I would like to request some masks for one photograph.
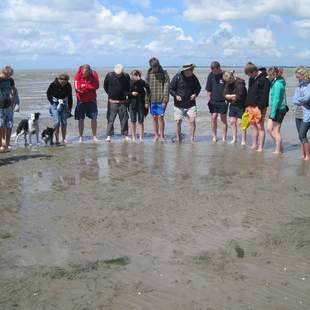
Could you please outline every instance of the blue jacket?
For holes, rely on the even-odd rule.
[[[302,106],[304,115],[303,120],[305,122],[310,122],[310,80],[306,80],[308,81],[301,81],[295,91],[295,93],[293,99],[293,103],[298,106]]]

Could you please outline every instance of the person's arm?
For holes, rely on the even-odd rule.
[[[20,112],[20,100],[17,88],[15,86],[15,92],[16,90],[15,95],[14,110],[16,112]]]
[[[177,95],[177,80],[178,80],[177,76],[178,75],[174,76],[170,83],[169,87],[169,91],[170,95],[174,97],[175,99]]]
[[[73,106],[73,102],[72,91],[72,87],[70,83],[68,83],[68,106],[71,112]]]
[[[194,77],[196,84],[196,88],[195,92],[197,98],[198,97],[201,91],[201,85],[197,77],[194,75]]]
[[[207,92],[207,94],[209,98],[209,100],[211,100],[212,94],[212,77],[210,73],[207,79],[206,87],[205,88]]]
[[[309,107],[310,99],[310,82],[303,90],[301,93],[299,88],[298,88],[299,90],[298,95],[296,99],[297,105],[303,105],[307,107]]]
[[[109,82],[110,74],[108,73],[105,78],[104,81],[104,82],[103,86],[106,93],[108,94],[109,86]]]
[[[53,97],[52,93],[53,89],[53,84],[51,83],[48,88],[47,91],[47,98],[51,105],[52,103],[53,105]]]
[[[165,80],[164,84],[163,93],[163,104],[167,104],[169,101],[169,91],[170,79],[168,74],[167,71],[164,71]]]
[[[266,107],[269,101],[270,83],[270,81],[266,78],[265,77],[263,84],[261,86],[260,94],[258,100],[258,107],[261,109]]]
[[[96,71],[92,71],[91,76],[91,77],[85,84],[85,89],[90,90],[97,90],[99,87],[99,79],[98,75]]]
[[[238,82],[234,85],[236,85],[234,99],[232,100],[242,100],[244,96],[245,91],[246,87],[245,89],[245,83],[243,82]]]
[[[285,90],[284,86],[282,84],[275,82],[272,93],[273,93],[273,99],[272,97],[271,107],[270,118],[273,119],[276,117],[276,113],[281,104],[281,103],[283,100],[283,94]]]
[[[149,103],[151,94],[151,90],[149,85],[145,80],[144,83],[144,87],[146,91],[146,95],[145,102],[147,104]]]
[[[127,98],[130,94],[130,77],[127,73],[125,76],[124,82],[125,80],[125,84],[124,91],[125,95]]]

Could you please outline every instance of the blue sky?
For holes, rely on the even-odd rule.
[[[0,0],[0,23],[2,31],[0,42],[0,57],[2,65],[8,63],[17,69],[28,68],[74,68],[83,63],[89,63],[96,67],[112,66],[116,63],[122,63],[126,66],[146,66],[149,58],[156,55],[164,65],[179,65],[190,62],[206,66],[213,60],[218,60],[224,65],[243,65],[250,60],[260,65],[309,65],[310,55],[310,0],[284,0],[280,1],[260,0],[175,0],[169,1],[155,0],[74,0]]]

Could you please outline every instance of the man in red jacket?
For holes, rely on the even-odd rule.
[[[79,67],[78,71],[75,76],[74,81],[77,99],[77,105],[75,111],[75,118],[79,123],[79,143],[83,142],[84,123],[85,115],[91,119],[91,125],[93,137],[93,142],[95,143],[98,141],[96,136],[97,130],[97,117],[98,113],[97,104],[97,98],[96,91],[99,87],[99,78],[97,72],[91,69],[89,65],[86,64]]]

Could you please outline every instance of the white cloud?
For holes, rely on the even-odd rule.
[[[293,25],[297,30],[298,35],[303,38],[308,39],[310,35],[310,19],[303,19],[305,20],[301,20],[294,22],[293,21]]]
[[[210,0],[186,0],[186,8],[183,14],[185,18],[192,21],[201,22],[208,20],[229,20],[252,19],[270,14],[289,13],[290,15],[310,17],[310,9],[309,0],[284,0],[280,1],[260,0],[220,0],[216,1]]]
[[[280,25],[284,24],[284,22],[282,18],[278,15],[274,14],[270,14],[269,17],[272,22],[276,24]]]
[[[139,5],[146,8],[147,6],[148,8],[151,4],[151,1],[149,0],[131,0],[131,3]]]
[[[302,60],[309,60],[310,58],[310,50],[308,49],[309,50],[304,50],[299,52],[295,54],[296,57]]]

